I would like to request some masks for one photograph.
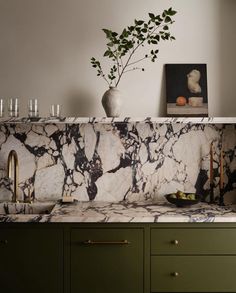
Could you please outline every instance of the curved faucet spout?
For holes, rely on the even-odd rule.
[[[18,202],[18,191],[19,173],[19,163],[17,154],[15,150],[11,150],[8,156],[7,165],[7,174],[8,178],[11,178],[13,172],[14,180],[14,188],[13,193],[12,202]],[[13,168],[14,166],[14,170]]]

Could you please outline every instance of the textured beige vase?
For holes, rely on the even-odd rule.
[[[119,117],[121,113],[122,103],[122,96],[120,91],[115,87],[110,87],[110,89],[105,92],[102,98],[102,104],[106,113],[107,117]]]

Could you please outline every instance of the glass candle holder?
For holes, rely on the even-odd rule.
[[[30,118],[34,118],[39,116],[38,100],[34,98],[30,98],[32,99],[29,99],[28,104],[28,115]]]
[[[50,117],[53,118],[59,118],[61,115],[61,105],[57,104],[52,104],[50,107]]]
[[[0,98],[0,118],[4,117],[4,99]]]
[[[19,117],[19,99],[17,98],[10,98],[8,104],[8,108],[9,116],[12,117]]]

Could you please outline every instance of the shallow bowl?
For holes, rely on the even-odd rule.
[[[199,203],[201,200],[201,196],[195,194],[195,198],[197,199],[193,200],[187,199],[171,198],[172,194],[168,194],[164,196],[166,197],[164,198],[168,199],[166,200],[172,204],[176,205],[178,207],[184,207],[193,205]],[[194,193],[185,193],[186,195],[191,194],[192,194]]]

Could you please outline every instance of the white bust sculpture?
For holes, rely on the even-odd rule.
[[[201,77],[201,75],[200,71],[199,71],[195,69],[193,70],[188,74],[187,73],[188,83],[188,89],[189,89],[191,93],[196,93],[194,94],[201,93],[201,88],[199,84],[199,81]]]

